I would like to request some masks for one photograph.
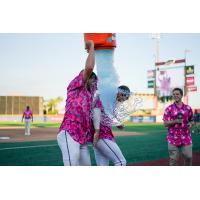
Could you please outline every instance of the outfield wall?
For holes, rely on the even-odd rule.
[[[162,116],[130,116],[128,119],[129,122],[142,123],[150,122],[151,123],[158,122],[162,122]],[[45,115],[47,116],[41,115],[34,115],[33,117],[33,121],[36,122],[62,122],[63,118],[63,115],[61,114],[57,114],[59,115]],[[0,115],[0,122],[21,122],[22,118],[22,115]]]
[[[63,115],[45,115],[47,116],[41,115],[33,115],[33,121],[38,122],[61,122],[63,118]],[[21,122],[22,118],[22,115],[0,115],[0,121],[3,122]]]
[[[149,122],[153,123],[156,122],[156,116],[130,116],[129,121],[132,122],[136,122],[140,123],[145,122],[143,123]]]

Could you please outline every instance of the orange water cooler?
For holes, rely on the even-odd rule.
[[[95,50],[112,49],[114,49],[116,46],[116,34],[114,33],[85,33],[84,35],[84,39],[85,41],[92,40],[94,42],[94,46]]]

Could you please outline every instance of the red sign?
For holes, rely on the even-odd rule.
[[[193,76],[191,77],[186,77],[186,85],[189,86],[194,85],[194,77]]]
[[[187,87],[187,91],[190,92],[192,92],[197,91],[197,87],[195,86],[191,87]]]
[[[165,62],[157,62],[156,61],[155,66],[165,65],[168,65],[180,63],[185,63],[185,59],[181,59],[179,60],[169,60]]]

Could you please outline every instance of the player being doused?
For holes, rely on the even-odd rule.
[[[121,151],[114,138],[112,131],[113,119],[111,119],[107,116],[105,112],[101,101],[99,95],[96,95],[93,102],[93,109],[92,116],[93,124],[94,126],[92,130],[93,136],[92,140],[94,147],[95,156],[96,162],[98,166],[105,166],[109,165],[109,161],[110,161],[116,166],[122,166],[126,165],[126,160],[123,155]],[[118,91],[116,99],[116,108],[114,112],[115,116],[119,118],[119,116],[117,116],[118,109],[116,109],[130,98],[130,89],[126,86],[120,86],[119,88],[118,86]],[[124,125],[119,123],[116,128],[123,129]]]

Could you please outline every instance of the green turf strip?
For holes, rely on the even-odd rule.
[[[124,131],[131,131],[144,133],[144,134],[132,136],[124,136],[116,137],[116,140],[124,155],[127,160],[127,164],[132,163],[137,163],[160,159],[168,157],[166,137],[167,129],[160,124],[128,124]],[[9,166],[53,166],[62,165],[62,160],[61,153],[56,141],[42,141],[38,142],[31,142],[9,143],[0,143],[0,160],[0,165]],[[193,151],[200,151],[200,135],[193,134]],[[36,146],[39,145],[41,147],[33,148],[27,148],[15,149],[1,150],[1,149],[6,148],[19,147]],[[89,148],[91,153],[92,165],[96,165],[95,164],[94,156],[91,145]],[[54,146],[46,146],[46,147],[40,145],[53,145]]]
[[[35,122],[31,123],[32,128],[33,127],[37,127],[50,128],[58,128],[60,125],[60,123],[46,122],[43,123],[39,122]],[[24,123],[22,122],[0,122],[0,127],[23,127],[24,125]]]

